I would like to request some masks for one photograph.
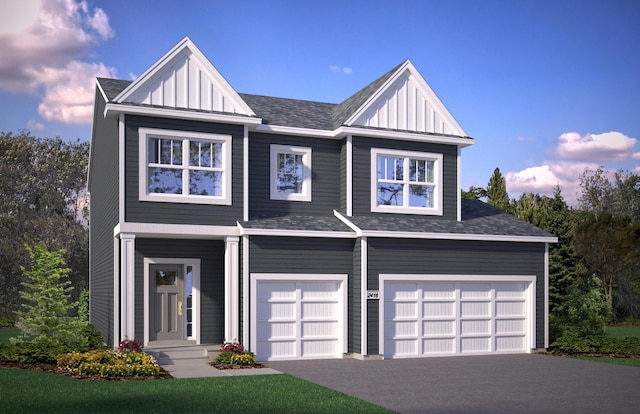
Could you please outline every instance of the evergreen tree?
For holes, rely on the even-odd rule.
[[[487,200],[489,204],[502,210],[507,211],[509,207],[509,198],[507,193],[505,180],[501,173],[499,168],[496,168],[488,183],[486,191]]]
[[[66,265],[64,258],[65,250],[49,252],[44,243],[40,242],[32,249],[26,245],[31,261],[30,270],[22,266],[23,273],[27,280],[23,284],[25,289],[20,293],[23,300],[22,310],[16,312],[18,318],[16,325],[21,331],[21,340],[27,339],[38,342],[46,342],[61,343],[80,339],[80,332],[85,324],[78,318],[69,316],[71,312],[78,304],[70,301],[70,293],[73,289],[68,277],[71,271]]]

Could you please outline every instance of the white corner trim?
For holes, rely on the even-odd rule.
[[[119,209],[119,222],[122,223],[125,221],[125,153],[125,114],[120,114],[118,118],[118,172],[119,188],[118,193],[119,199],[118,203]]]
[[[549,348],[549,290],[549,243],[545,243],[544,264],[544,316],[544,348],[547,349]]]
[[[116,349],[123,338],[120,337],[120,313],[121,315],[120,303],[120,241],[119,237],[114,237],[113,242],[113,255],[114,253],[113,262],[113,307],[112,311],[113,321],[113,338],[112,347]]]
[[[243,128],[243,195],[243,221],[249,221],[249,179],[250,181],[249,172],[249,132],[246,124]]]
[[[250,298],[249,294],[250,290],[249,281],[250,277],[249,260],[250,251],[249,244],[249,236],[243,235],[241,239],[242,241],[242,278],[243,284],[242,299],[243,321],[242,342],[246,345],[251,344],[252,339],[250,332]],[[255,353],[257,351],[255,347],[250,347],[249,350]]]
[[[360,266],[361,272],[361,296],[360,300],[361,312],[361,355],[364,356],[368,355],[368,301],[367,297],[368,279],[368,241],[366,237],[361,237],[361,244]],[[384,331],[379,331],[379,341],[384,341],[383,334]]]
[[[238,284],[239,280],[239,260],[240,256],[239,249],[239,237],[235,236],[225,238],[225,251],[224,255],[225,267],[224,273],[225,281],[225,290],[224,294],[225,298],[225,338],[227,341],[232,340],[239,340],[239,288]]]
[[[462,166],[461,155],[461,148],[459,145],[457,148],[457,191],[456,195],[457,215],[457,220],[458,222],[462,221],[461,204],[461,197],[462,199],[461,192],[462,188],[461,187],[461,170]]]
[[[120,340],[127,338],[132,339],[136,338],[135,325],[135,235],[131,234],[120,234],[120,253],[121,251],[120,284]]]

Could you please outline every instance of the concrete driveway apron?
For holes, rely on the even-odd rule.
[[[472,356],[366,361],[351,359],[269,362],[269,367],[402,413],[640,413],[640,367],[632,367],[535,354]]]

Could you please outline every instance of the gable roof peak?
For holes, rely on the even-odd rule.
[[[128,103],[231,113],[255,116],[252,110],[197,47],[189,37],[186,36],[113,99],[115,103]]]
[[[452,135],[466,137],[466,133],[440,100],[409,59],[407,59],[338,105],[334,113],[334,124],[336,128],[342,125],[368,127],[416,132]]]

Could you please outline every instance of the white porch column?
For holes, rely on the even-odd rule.
[[[239,338],[239,237],[225,237],[225,340],[230,341]]]
[[[120,338],[115,340],[117,341],[127,338],[134,340],[135,336],[135,234],[124,233],[120,235],[120,302]]]

